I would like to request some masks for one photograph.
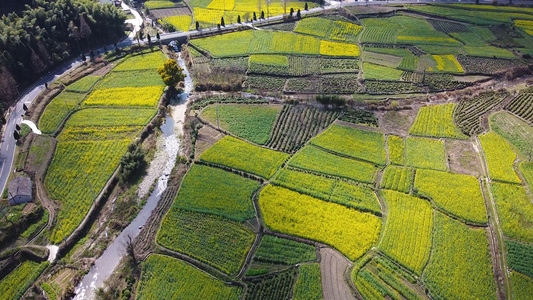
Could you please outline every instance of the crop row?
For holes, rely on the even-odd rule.
[[[253,277],[248,279],[245,282],[247,286],[247,291],[244,298],[246,300],[279,300],[290,299],[295,281],[296,277],[296,268],[290,268],[284,271],[260,277]]]
[[[361,256],[377,241],[381,227],[381,219],[369,213],[364,213],[333,203],[329,203],[279,187],[269,185],[262,190],[259,197],[259,204],[264,221],[267,227],[276,231],[326,243],[336,248],[350,259],[354,260]]]
[[[344,112],[339,119],[343,121],[358,124],[366,125],[374,127],[378,127],[378,120],[374,113],[370,111],[365,110],[356,108],[347,108]]]
[[[321,272],[319,263],[313,263],[311,264],[303,264],[299,266],[298,272],[298,276],[297,280],[295,284],[293,298],[291,299],[298,300],[319,300],[323,299],[322,295]]]
[[[55,132],[63,121],[68,115],[72,111],[78,108],[79,103],[87,96],[84,94],[64,91],[53,99],[47,106],[45,110],[41,116],[38,124],[40,129],[43,133],[50,134]]]
[[[285,105],[279,114],[275,123],[269,141],[265,144],[269,147],[277,149],[281,151],[290,152],[296,151],[312,137],[329,126],[335,119],[338,115],[338,112],[334,111],[321,110],[313,107],[290,105]]]
[[[405,165],[416,168],[424,168],[443,171],[447,170],[446,158],[444,144],[443,140],[438,140],[425,138],[411,137],[407,137],[405,145],[406,152],[405,159]]]
[[[263,263],[287,265],[294,265],[298,263],[316,260],[316,254],[315,247],[311,245],[305,244],[290,240],[268,235],[264,235],[260,242],[254,257],[254,262],[259,262]]]
[[[517,115],[526,120],[530,123],[533,123],[533,91],[530,89],[523,91],[508,104],[505,109]]]
[[[521,183],[513,167],[516,156],[510,144],[505,139],[492,131],[479,137],[487,163],[490,179],[514,183]]]
[[[229,299],[239,299],[243,289],[236,286],[230,286],[199,270],[195,267],[175,258],[156,254],[152,254],[142,263],[140,283],[137,292],[136,299],[142,300],[147,299],[191,299],[195,298],[204,299],[224,300]]]
[[[402,137],[391,135],[389,135],[387,140],[389,151],[389,155],[390,163],[396,165],[404,165],[405,161],[405,145],[404,140]]]
[[[301,172],[288,169],[282,169],[276,176],[273,183],[301,193],[309,195],[323,200],[337,203],[348,207],[352,207],[360,210],[372,212],[379,215],[381,212],[377,198],[372,189],[362,186],[350,184],[337,179],[333,179],[309,173]]]
[[[507,253],[506,260],[507,258],[508,265],[512,270],[516,271],[533,278],[533,248],[530,244],[525,244],[509,240],[505,240],[505,246]]]
[[[454,123],[453,115],[456,105],[452,103],[448,104],[436,105],[422,107],[419,111],[415,120],[409,131],[409,134],[413,135],[435,137],[444,137],[461,139],[465,139],[467,138]]]
[[[41,263],[41,264],[31,261],[27,260],[18,266],[16,269],[11,272],[0,281],[0,289],[3,299],[13,299],[17,300],[21,298],[26,291],[48,265],[48,263]]]
[[[487,92],[474,97],[461,100],[454,112],[454,116],[455,122],[464,133],[470,135],[474,135],[482,133],[484,129],[482,126],[480,118],[490,112],[496,107],[504,101],[509,94],[506,92]]]
[[[533,240],[533,228],[524,224],[529,224],[533,223],[533,205],[529,200],[528,196],[525,189],[519,185],[492,182],[491,189],[495,200],[501,227],[504,235],[522,241],[531,243]]]
[[[383,177],[381,184],[381,188],[386,189],[393,190],[405,193],[409,193],[413,179],[413,170],[408,168],[393,166],[395,165],[391,165],[386,168],[384,172]]]
[[[212,215],[188,211],[178,208],[175,202],[163,220],[157,235],[157,242],[164,247],[184,254],[199,260],[212,266],[228,274],[234,275],[238,273],[251,246],[254,240],[254,236],[253,232],[239,222],[232,221],[219,216]]]
[[[493,74],[504,71],[504,70],[522,65],[521,61],[517,59],[505,59],[490,57],[479,57],[462,55],[458,55],[457,58],[458,62],[462,65],[466,73],[471,73],[492,75]]]

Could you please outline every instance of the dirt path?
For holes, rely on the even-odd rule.
[[[488,235],[492,260],[493,270],[496,282],[498,299],[511,299],[511,289],[506,260],[503,234],[500,225],[494,199],[490,189],[490,183],[487,163],[479,140],[476,136],[473,146],[478,155],[480,161],[481,171],[482,175],[480,179],[481,188],[485,201],[487,212],[489,217],[488,224]]]
[[[323,300],[349,300],[356,299],[352,294],[349,286],[345,280],[345,273],[348,267],[352,265],[352,263],[337,251],[333,249],[324,247],[320,249],[320,254],[321,258],[320,263],[322,278]]]

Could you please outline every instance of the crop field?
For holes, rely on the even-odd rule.
[[[414,272],[420,274],[429,258],[431,250],[431,237],[433,229],[433,210],[429,202],[425,200],[401,193],[393,191],[382,191],[383,195],[388,208],[388,215],[385,225],[383,238],[379,246],[382,251]]]
[[[174,26],[178,31],[181,31],[188,32],[192,22],[192,17],[189,15],[182,15],[178,16],[171,16],[162,18],[163,22],[168,23]]]
[[[2,291],[2,298],[7,299],[20,299],[26,291],[39,276],[48,264],[46,263],[41,263],[41,264],[28,260],[21,264],[13,271],[3,278],[0,282],[0,291]]]
[[[505,240],[505,247],[507,251],[507,257],[506,255],[508,266],[513,270],[519,272],[530,277],[533,277],[533,247],[530,245],[517,242],[509,240]]]
[[[139,126],[147,124],[154,116],[155,112],[153,109],[137,108],[111,109],[103,108],[88,108],[73,113],[67,122],[66,122],[64,131],[74,127],[110,127],[133,126]],[[94,117],[98,115],[98,119]]]
[[[250,278],[245,282],[247,286],[247,291],[244,298],[246,300],[281,300],[290,298],[296,278],[296,268],[291,268],[284,271],[272,274],[263,277],[253,278],[255,277]]]
[[[416,170],[414,185],[416,193],[433,200],[436,205],[447,212],[453,215],[470,222],[483,224],[487,222],[487,217],[485,204],[480,185],[476,177],[467,175],[429,170]]]
[[[299,267],[297,280],[295,284],[293,298],[291,299],[298,300],[318,300],[322,299],[322,292],[321,277],[320,266],[317,262],[312,264],[303,264]]]
[[[489,6],[480,6],[480,8],[470,7],[468,9],[464,9],[459,5],[429,5],[427,6],[416,6],[409,8],[413,10],[445,17],[455,20],[467,22],[482,25],[489,25],[499,23],[511,23],[513,19],[533,19],[532,15],[516,12],[506,12],[490,11],[485,8]]]
[[[416,119],[408,133],[412,135],[434,137],[445,137],[463,139],[467,138],[455,124],[454,125],[453,115],[456,105],[452,103],[448,104],[436,105],[422,107],[419,111]]]
[[[90,95],[83,103],[84,107],[91,106],[118,106],[125,107],[130,106],[151,107],[155,107],[158,103],[164,88],[163,86],[150,86],[146,87],[133,87],[113,88],[97,90]]]
[[[316,252],[314,246],[293,241],[269,235],[264,235],[260,242],[254,257],[254,262],[268,263],[271,264],[294,265],[303,262],[313,261],[316,260]]]
[[[283,55],[262,55],[258,54],[256,55],[251,55],[248,62],[249,64],[249,72],[261,74],[289,74],[289,60],[287,56]]]
[[[389,149],[389,153],[390,163],[392,164],[399,165],[403,165],[405,162],[405,146],[404,139],[401,137],[396,136],[392,135],[388,135],[387,141]]]
[[[260,192],[259,204],[265,224],[272,230],[326,243],[336,248],[352,260],[359,258],[377,241],[381,227],[381,219],[369,213],[364,213],[333,203],[329,203],[279,187],[269,185]]]
[[[161,51],[156,51],[151,53],[142,55],[138,55],[129,57],[114,68],[113,71],[141,70],[144,69],[156,69],[163,65],[167,58]]]
[[[289,166],[303,170],[349,179],[365,183],[374,183],[378,169],[375,165],[369,163],[343,157],[329,153],[313,146],[307,146],[290,159],[288,163]]]
[[[333,202],[350,207],[365,211],[371,212],[377,214],[381,214],[379,203],[372,189],[362,186],[350,184],[340,180],[303,172],[296,171],[289,169],[282,169],[275,177],[272,183],[283,187],[327,201]]]
[[[373,131],[366,131],[349,127],[333,124],[326,130],[315,138],[311,139],[310,143],[319,147],[333,151],[337,153],[382,165],[386,163],[384,144],[384,137],[382,133]]]
[[[77,108],[80,102],[84,99],[86,95],[84,94],[64,91],[59,95],[52,100],[46,107],[45,111],[40,117],[38,125],[40,130],[44,133],[50,134],[55,132],[63,121],[67,116],[70,112]]]
[[[507,110],[528,121],[530,124],[533,123],[533,89],[528,89],[521,91],[519,95],[510,102],[505,108]]]
[[[322,40],[320,43],[320,49],[319,54],[329,56],[350,57],[357,57],[360,55],[360,51],[359,46],[352,44]]]
[[[370,79],[390,81],[396,81],[400,80],[403,71],[389,67],[379,65],[365,62],[363,66],[364,75],[365,79]]]
[[[281,110],[283,106],[269,105],[255,105],[233,104],[226,104],[224,105],[212,105],[207,107],[201,112],[200,116],[208,121],[213,125],[217,125],[217,120],[222,128],[242,138],[258,144],[264,144],[269,140],[270,132],[278,114]]]
[[[409,193],[410,191],[413,180],[413,170],[409,168],[401,167],[391,165],[386,167],[383,176],[381,184],[381,188],[386,189],[397,191],[405,193]]]
[[[202,154],[199,159],[208,162],[223,165],[239,170],[252,173],[267,179],[271,177],[288,157],[287,154],[256,146],[232,137],[226,136]]]
[[[59,243],[73,231],[79,224],[87,213],[93,201],[87,180],[88,176],[93,191],[100,191],[118,166],[119,161],[125,152],[130,142],[129,138],[120,140],[89,141],[65,141],[58,143],[51,163],[44,181],[45,186],[51,199],[61,202],[59,214],[57,216],[57,223],[50,238],[53,243]]]
[[[405,165],[416,168],[423,168],[446,171],[447,169],[444,142],[440,140],[412,137],[407,137],[405,145],[406,150]]]
[[[145,70],[117,71],[108,73],[95,87],[96,90],[102,89],[132,87],[134,87],[165,86],[160,76],[155,69],[147,69]]]
[[[356,43],[357,41],[356,36],[363,28],[359,25],[342,21],[335,21],[324,18],[313,17],[311,18],[306,18],[298,22],[294,31],[300,33],[314,35],[323,38],[334,40]]]
[[[519,153],[524,157],[531,159],[533,154],[532,148],[533,144],[533,127],[514,115],[504,111],[501,111],[491,115],[490,120],[490,128],[515,146]]]
[[[157,0],[152,0],[144,2],[144,6],[147,8],[152,9],[171,8],[175,6],[174,2],[169,1]]]
[[[416,281],[411,275],[399,268],[393,263],[380,255],[376,255],[360,269],[354,268],[352,274],[353,281],[358,290],[365,299],[381,299],[387,297],[391,299],[415,299],[413,300],[425,299],[415,289],[412,283]]]
[[[338,116],[338,112],[334,111],[321,110],[310,106],[288,105],[284,105],[276,120],[269,140],[266,146],[286,152],[294,152],[304,145],[308,140],[329,126]]]
[[[513,168],[513,166],[516,156],[512,148],[504,138],[493,132],[488,133],[480,136],[479,137],[487,163],[490,178],[494,180],[513,183],[521,183],[521,182]]]
[[[467,73],[471,73],[486,74],[490,75],[494,73],[503,71],[503,70],[521,65],[520,60],[514,59],[500,59],[492,57],[493,58],[468,56],[462,55],[457,56],[458,61],[463,67]]]
[[[185,254],[210,265],[228,274],[234,275],[237,274],[244,261],[245,257],[253,242],[254,238],[254,234],[250,230],[240,223],[226,219],[222,217],[202,213],[198,213],[179,209],[175,203],[171,208],[163,220],[157,235],[157,242],[162,246],[175,251]],[[215,228],[219,230],[212,230]]]
[[[464,73],[464,71],[462,67],[457,60],[454,55],[432,55],[433,59],[436,61],[437,65],[437,70],[445,72],[456,73]]]
[[[521,186],[517,185],[493,182],[491,185],[491,189],[495,200],[502,230],[506,236],[526,242],[533,242],[533,205],[529,199],[525,189]]]
[[[443,299],[496,299],[495,286],[486,231],[481,228],[473,229],[464,224],[436,212],[434,221],[435,227],[433,238],[433,250],[428,264],[423,274],[423,278],[430,295],[434,298]]]
[[[485,129],[481,126],[480,117],[490,112],[504,101],[509,94],[506,92],[487,92],[474,97],[468,98],[461,100],[454,112],[454,120],[458,127],[465,133],[469,135],[474,135],[481,134]]]
[[[141,278],[137,292],[136,299],[192,299],[197,297],[201,299],[239,299],[242,292],[240,287],[228,285],[201,271],[195,267],[177,259],[170,257],[156,254],[152,254],[142,263]]]
[[[64,89],[68,92],[88,93],[87,92],[102,78],[99,76],[94,76],[90,75],[82,78],[71,84]]]
[[[276,91],[281,92],[283,89],[287,80],[286,78],[274,77],[275,76],[253,75],[249,75],[246,80],[246,86],[249,90],[256,91]]]
[[[517,272],[512,272],[510,275],[512,287],[512,291],[513,299],[521,300],[525,300],[530,298],[533,293],[533,279]]]
[[[533,163],[531,162],[523,162],[521,163],[520,164],[520,170],[530,188],[533,187]]]
[[[181,185],[179,192],[175,201],[174,206],[182,209],[218,215],[237,221],[244,221],[255,217],[255,212],[252,203],[252,195],[261,185],[257,182],[226,171],[201,165],[193,165],[187,174]]]

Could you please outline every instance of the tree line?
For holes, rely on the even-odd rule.
[[[34,0],[32,6],[28,6],[20,13],[13,12],[3,16],[0,20],[0,87],[0,116],[4,111],[17,97],[18,93],[52,68],[64,61],[78,54],[95,46],[115,41],[123,35],[123,26],[126,16],[122,11],[111,4],[102,4],[88,0]]]

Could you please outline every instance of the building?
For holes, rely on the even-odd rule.
[[[18,177],[8,182],[8,201],[10,205],[15,205],[23,203],[32,202],[32,183],[30,178],[24,177]]]

